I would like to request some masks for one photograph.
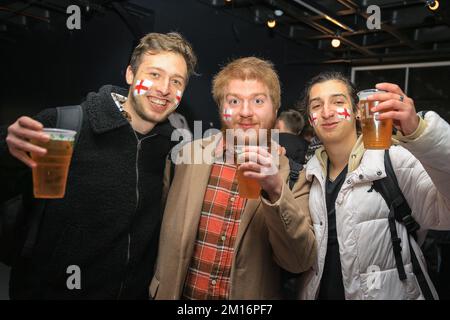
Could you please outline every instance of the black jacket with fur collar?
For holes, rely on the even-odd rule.
[[[47,200],[37,242],[31,259],[26,261],[21,259],[12,267],[10,289],[11,298],[40,299],[128,299],[147,298],[148,286],[153,273],[161,216],[162,182],[166,156],[173,145],[170,138],[173,129],[167,121],[154,127],[150,133],[139,139],[128,122],[120,113],[111,96],[111,91],[126,96],[127,90],[111,86],[103,86],[98,93],[90,93],[82,104],[84,115],[80,138],[74,152],[69,173],[65,197],[61,199]],[[32,187],[30,170],[10,159],[3,139],[0,143],[0,170],[9,170],[8,178],[17,180],[5,183],[11,187],[7,192],[29,192]],[[81,273],[81,289],[68,290],[67,281],[71,273],[66,272],[71,265],[79,266]],[[34,117],[48,128],[56,125],[56,109],[46,109]],[[25,186],[26,191],[16,185]],[[18,177],[25,172],[25,178]]]

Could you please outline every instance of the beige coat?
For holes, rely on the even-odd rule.
[[[280,266],[293,273],[299,273],[309,269],[316,258],[316,244],[308,208],[308,197],[309,187],[303,172],[291,193],[287,184],[283,186],[281,198],[273,204],[264,199],[248,200],[242,216],[235,244],[235,251],[231,270],[230,299],[280,299]],[[205,152],[202,164],[177,164],[175,175],[168,195],[162,225],[156,271],[150,286],[150,296],[156,299],[181,299],[186,276],[193,253],[204,195],[209,179],[212,161],[211,140],[205,139],[195,141],[185,146],[180,154],[193,150],[195,145]],[[289,166],[287,158],[283,156],[280,160],[280,172],[283,179],[288,182]]]

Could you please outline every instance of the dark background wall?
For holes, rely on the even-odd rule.
[[[211,97],[210,90],[211,79],[221,65],[233,58],[254,55],[274,61],[282,83],[282,110],[291,107],[300,96],[305,82],[319,71],[333,69],[349,73],[349,64],[341,65],[297,64],[292,61],[320,61],[324,54],[323,50],[331,50],[326,46],[333,35],[326,36],[325,49],[319,50],[306,45],[300,45],[248,20],[241,19],[195,0],[135,0],[130,2],[154,12],[140,18],[133,16],[136,32],[132,32],[116,12],[110,9],[91,15],[83,11],[81,30],[69,31],[66,27],[67,14],[51,12],[51,23],[44,23],[28,17],[26,25],[19,28],[17,24],[9,21],[21,19],[10,12],[0,18],[0,125],[9,124],[21,115],[32,115],[47,107],[80,103],[89,91],[96,91],[105,83],[125,86],[124,75],[129,57],[139,34],[155,31],[160,32],[179,31],[193,44],[199,59],[198,76],[191,80],[178,112],[184,114],[190,123],[195,120],[203,120],[203,129],[220,126],[217,109]],[[449,36],[447,30],[448,20],[442,24],[433,30],[421,17],[427,15],[423,3],[414,8],[396,1],[381,0],[373,2],[382,3],[397,2],[397,7],[383,10],[383,20],[392,17],[391,28],[423,23],[425,30],[402,30],[410,39],[403,44],[404,54],[389,57],[386,53],[392,51],[392,47],[380,48],[371,64],[379,64],[383,62],[400,63],[412,60],[414,50],[406,45],[414,39],[416,45],[430,46],[439,58],[449,59],[449,40],[438,45],[433,37]],[[442,72],[436,77],[438,84],[433,85],[432,81],[424,81],[428,91],[421,97],[418,92],[411,92],[412,96],[426,105],[439,105],[432,99],[441,98],[442,110],[448,110],[448,73]],[[8,268],[0,264],[0,299],[7,299]],[[399,43],[396,39],[385,38],[379,39],[380,33],[371,33],[373,45]],[[364,29],[365,21],[352,16],[346,18],[346,23],[362,23],[354,29]],[[69,5],[77,0],[31,1],[36,5],[42,2],[57,2],[59,6]],[[330,10],[347,1],[332,1],[318,0],[314,2],[329,4]],[[390,81],[395,78],[391,70],[381,76]],[[397,10],[398,6],[405,7],[405,12],[398,17],[397,13],[388,10]],[[306,37],[305,29],[298,27],[300,37]],[[351,39],[362,45],[363,40],[353,35]],[[432,61],[428,52],[421,60]],[[369,80],[376,78],[372,73],[368,73]],[[9,29],[5,32],[2,28],[4,24]],[[336,52],[347,53],[347,48]],[[362,4],[368,1],[352,1]],[[19,1],[0,1],[4,3]],[[370,87],[371,83],[362,86]]]
[[[10,124],[21,115],[32,115],[47,107],[80,103],[89,91],[97,91],[103,84],[113,84],[125,86],[124,75],[128,60],[136,41],[135,36],[127,27],[115,11],[107,11],[102,15],[95,15],[90,19],[83,16],[81,30],[68,31],[66,27],[66,15],[54,17],[51,25],[31,21],[28,29],[10,35],[9,41],[0,41],[0,125]],[[198,76],[191,79],[178,112],[186,116],[191,125],[194,120],[202,120],[204,131],[212,126],[218,128],[219,120],[216,106],[211,97],[210,90],[211,78],[218,71],[220,66],[233,58],[254,55],[273,61],[279,73],[282,84],[282,108],[290,108],[299,97],[305,81],[325,68],[317,65],[293,65],[289,61],[313,59],[321,53],[308,47],[298,45],[275,34],[271,34],[268,29],[215,10],[195,0],[156,0],[152,1],[133,1],[139,5],[154,10],[153,18],[136,19],[135,23],[140,27],[143,33],[154,31],[159,32],[177,31],[183,34],[193,45],[199,59]],[[7,299],[9,269],[0,264],[0,299]],[[343,67],[336,66],[331,68],[347,72]]]
[[[103,84],[125,85],[124,74],[130,54],[135,43],[135,37],[116,12],[111,10],[89,19],[83,16],[81,30],[68,31],[66,27],[66,16],[62,15],[51,27],[34,26],[32,30],[18,38],[12,43],[3,44],[0,59],[2,97],[0,101],[0,125],[8,124],[22,114],[31,115],[46,107],[80,103],[88,92],[97,90]],[[289,61],[311,59],[318,55],[318,51],[295,43],[270,32],[267,28],[216,10],[195,0],[169,0],[149,1],[137,0],[133,3],[154,10],[154,19],[142,18],[135,21],[144,33],[153,31],[160,32],[179,31],[193,44],[199,59],[198,76],[192,79],[178,111],[186,116],[189,122],[196,120],[204,120],[203,126],[219,126],[217,110],[210,93],[211,78],[218,71],[220,66],[233,58],[254,55],[274,61],[282,83],[282,108],[290,108],[299,97],[305,81],[324,68],[334,68],[348,73],[348,69],[340,66],[296,65]]]

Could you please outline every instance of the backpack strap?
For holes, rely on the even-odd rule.
[[[36,243],[39,231],[40,225],[45,209],[47,203],[46,200],[40,199],[33,199],[33,203],[28,226],[28,230],[22,250],[21,256],[26,258],[31,256],[31,255]],[[56,127],[62,129],[73,130],[77,132],[74,143],[74,149],[75,147],[80,135],[83,118],[83,111],[80,105],[72,106],[57,107],[57,118]]]
[[[386,202],[389,208],[388,222],[391,235],[391,239],[395,260],[400,280],[404,280],[407,278],[403,263],[401,252],[402,250],[401,244],[401,240],[398,236],[395,221],[395,207],[399,205],[399,197],[394,198],[396,193],[392,193],[388,192],[390,183],[382,180],[388,180],[391,182],[393,181],[389,179],[384,178],[373,182],[373,187],[376,191],[380,193]]]
[[[289,165],[290,169],[289,176],[289,188],[292,190],[293,187],[297,181],[301,170],[303,169],[303,164],[299,163],[295,161],[290,158],[288,158],[289,160]]]
[[[416,239],[416,231],[420,229],[420,225],[416,222],[411,213],[411,210],[399,186],[389,155],[389,150],[385,150],[384,161],[386,173],[386,177],[373,182],[374,189],[381,194],[389,208],[389,213],[388,220],[395,260],[400,280],[406,280],[407,276],[404,267],[401,252],[401,240],[398,236],[395,221],[399,222],[406,227],[408,234],[408,244],[410,251],[413,270],[425,299],[430,300],[434,299],[429,285],[410,242],[410,236]]]
[[[389,150],[387,148],[384,155],[384,161],[386,173],[386,178],[374,181],[374,189],[382,195],[389,207],[393,206],[395,220],[405,226],[409,234],[416,238],[416,231],[420,229],[420,225],[415,220],[411,214],[411,210],[399,186],[392,164],[389,154]]]
[[[71,106],[57,107],[57,120],[56,127],[58,128],[76,131],[77,133],[75,137],[74,147],[78,141],[80,134],[82,125],[83,117],[83,111],[81,105],[74,105],[76,106]]]
[[[405,200],[401,191],[398,186],[396,177],[392,167],[388,151],[386,149],[384,156],[385,168],[387,177],[374,181],[373,186],[376,191],[381,194],[389,208],[388,222],[391,235],[391,239],[396,265],[400,280],[406,280],[407,276],[404,267],[401,253],[402,249],[401,244],[401,240],[398,236],[395,220],[398,220],[402,224],[402,219],[398,217],[399,215],[406,216],[410,216],[411,211],[408,204]]]
[[[432,290],[426,277],[418,260],[418,258],[414,250],[411,245],[411,241],[409,236],[408,239],[411,256],[411,260],[413,269],[413,272],[415,275],[423,295],[426,300],[436,300],[438,299],[437,292],[435,297]]]

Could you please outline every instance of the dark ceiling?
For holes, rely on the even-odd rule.
[[[68,19],[69,15],[66,9],[71,5],[75,5],[79,6],[83,20],[89,20],[95,17],[103,16],[109,11],[115,11],[132,32],[139,38],[140,34],[139,25],[134,18],[149,19],[154,19],[153,11],[141,6],[133,4],[128,1],[96,0],[39,0],[17,1],[4,0],[0,2],[0,45],[13,44],[28,36],[31,33],[36,31],[63,32],[68,32],[67,28],[61,28],[61,25],[66,25],[65,21]]]
[[[343,0],[236,0],[229,1],[221,0],[199,0],[204,3],[235,16],[248,20],[265,27],[268,20],[275,19],[277,23],[274,32],[295,42],[315,48],[321,51],[324,58],[310,61],[297,61],[301,63],[345,63],[353,65],[416,61],[432,61],[450,58],[450,6],[449,1],[441,0],[438,10],[433,11],[428,8],[425,0],[371,0],[367,1]],[[377,5],[380,9],[381,22],[380,29],[370,30],[367,26],[367,19],[371,14],[366,13],[369,5]],[[336,37],[340,39],[342,45],[336,49],[331,46],[331,40]],[[283,16],[277,16],[274,11],[278,9],[283,12]]]
[[[352,65],[420,61],[432,61],[450,59],[450,3],[446,0],[441,0],[439,9],[431,12],[425,4],[426,0],[372,0],[368,1],[344,0],[227,0],[197,0],[201,3],[239,18],[267,28],[266,23],[268,19],[276,19],[277,25],[271,32],[297,43],[320,51],[316,59],[296,61],[301,64],[316,64],[341,63]],[[30,31],[57,28],[67,17],[66,8],[73,3],[82,7],[84,19],[98,15],[102,15],[109,9],[117,12],[135,35],[139,35],[138,25],[133,23],[133,17],[146,18],[153,18],[151,10],[125,1],[97,0],[73,0],[69,1],[43,0],[29,1],[2,1],[0,7],[0,45],[13,44]],[[379,5],[381,16],[381,29],[369,30],[366,24],[368,16],[365,9],[370,5]],[[336,37],[340,39],[341,45],[337,48],[331,47],[331,40]],[[274,15],[277,9],[284,13],[280,16]],[[204,17],[205,21],[195,22],[207,24],[209,17]]]

